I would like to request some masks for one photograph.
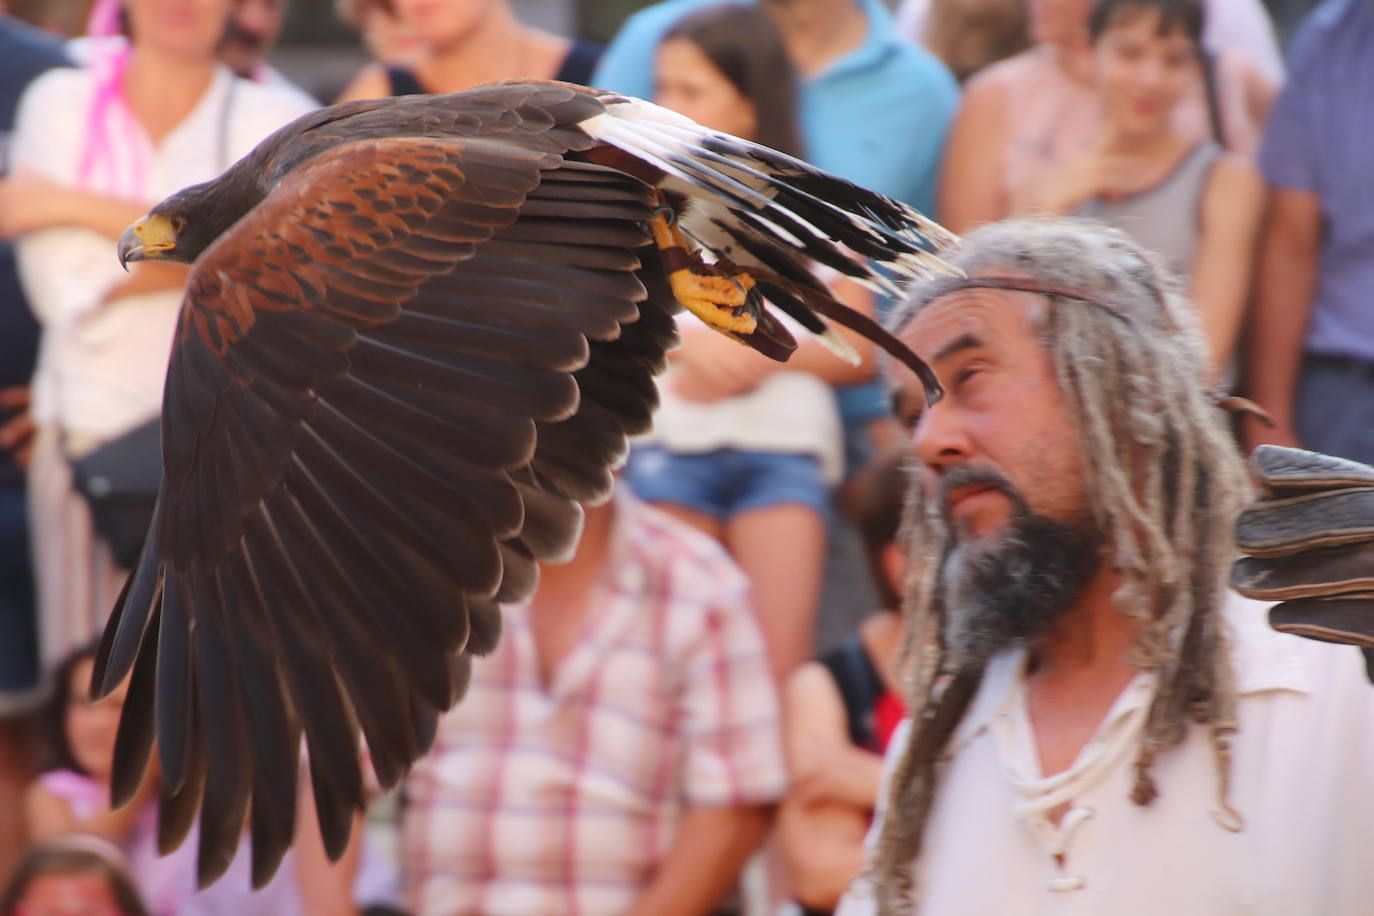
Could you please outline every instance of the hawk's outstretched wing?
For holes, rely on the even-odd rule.
[[[276,190],[204,253],[193,272],[172,357],[164,409],[165,482],[148,543],[106,633],[95,684],[109,687],[134,671],[116,752],[116,798],[129,798],[140,779],[157,734],[162,774],[160,846],[175,847],[200,813],[199,879],[208,883],[229,866],[251,805],[254,883],[272,875],[293,835],[299,738],[304,731],[319,818],[330,854],[341,854],[363,795],[356,734],[361,729],[381,783],[393,784],[433,740],[437,716],[465,690],[469,656],[490,650],[499,634],[498,601],[520,600],[535,586],[537,560],[565,555],[581,530],[578,501],[605,497],[628,435],[646,429],[656,397],[652,380],[674,338],[671,300],[654,257],[638,258],[655,201],[651,188],[615,170],[492,139],[370,139],[339,145],[287,174]]]

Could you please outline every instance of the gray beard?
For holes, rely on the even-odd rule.
[[[1065,523],[1034,514],[1009,481],[991,471],[960,467],[947,473],[942,483],[941,506],[947,505],[945,494],[958,487],[983,483],[1000,489],[1013,503],[1006,530],[1001,535],[979,540],[966,540],[946,516],[947,546],[941,562],[936,599],[944,620],[943,635],[948,662],[954,666],[985,665],[992,657],[1010,648],[1035,642],[1073,602],[1099,567],[1101,539],[1090,522]]]

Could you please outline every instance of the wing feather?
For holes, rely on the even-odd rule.
[[[155,719],[161,772],[160,780],[164,793],[177,793],[183,788],[193,767],[191,763],[197,742],[193,722],[192,654],[194,642],[185,607],[182,586],[176,574],[166,577],[161,594],[158,641],[145,645],[146,658],[156,663]],[[116,798],[117,803],[127,802],[127,798]]]
[[[294,832],[293,796],[300,737],[304,736],[318,819],[329,854],[341,855],[363,799],[359,736],[383,785],[392,785],[434,739],[437,716],[467,689],[470,655],[491,651],[501,631],[499,602],[527,598],[538,578],[537,560],[566,556],[581,530],[580,497],[605,499],[628,432],[644,428],[655,396],[651,379],[675,339],[667,301],[650,296],[639,274],[654,193],[635,179],[590,163],[566,162],[554,151],[483,139],[376,139],[335,146],[285,174],[274,192],[207,251],[193,272],[167,380],[163,491],[156,529],[126,592],[99,662],[103,689],[135,672],[115,781],[126,794],[138,785],[155,729],[164,776],[160,842],[172,845],[201,817],[198,879],[207,883],[228,868],[250,810],[254,883],[270,878]],[[501,129],[534,132],[540,118],[520,115]]]
[[[204,731],[206,749],[203,798],[200,808],[199,845],[197,859],[197,880],[202,887],[221,876],[229,866],[237,849],[248,809],[251,780],[250,751],[259,751],[243,738],[248,734],[247,721],[242,707],[239,662],[232,642],[226,636],[221,599],[205,575],[198,570],[188,577],[189,604],[198,611],[197,622],[202,634],[195,642],[195,697],[201,722],[206,724]]]

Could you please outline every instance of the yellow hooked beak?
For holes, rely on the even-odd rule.
[[[149,214],[133,224],[122,233],[118,241],[118,254],[121,265],[127,270],[128,262],[162,259],[165,253],[175,249],[176,232],[169,217],[162,214]]]

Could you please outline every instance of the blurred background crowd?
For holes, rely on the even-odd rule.
[[[277,127],[324,102],[460,90],[492,79],[557,78],[651,98],[707,125],[768,144],[918,207],[956,232],[1016,214],[1082,215],[1115,224],[1161,255],[1197,308],[1211,349],[1211,383],[1260,402],[1275,426],[1237,425],[1238,445],[1271,440],[1374,461],[1374,122],[1363,109],[1374,90],[1374,0],[1099,0],[759,0],[757,5],[665,0],[203,0],[0,0],[0,423],[0,874],[10,876],[0,913],[828,912],[859,868],[886,740],[903,714],[891,662],[901,637],[899,528],[905,455],[871,347],[856,339],[857,366],[808,343],[783,367],[690,324],[666,377],[657,431],[635,447],[613,503],[589,511],[588,536],[573,563],[547,575],[530,606],[512,609],[503,646],[477,670],[472,695],[441,727],[434,755],[365,815],[342,862],[327,862],[307,806],[298,820],[298,846],[273,883],[249,897],[246,853],[215,888],[194,889],[194,845],[162,860],[156,854],[156,767],[133,805],[111,812],[108,782],[120,698],[86,702],[94,644],[137,548],[165,364],[186,270],[171,264],[118,269],[112,240],[154,201],[220,171]],[[825,278],[852,307],[881,316],[892,304],[837,276]]]

